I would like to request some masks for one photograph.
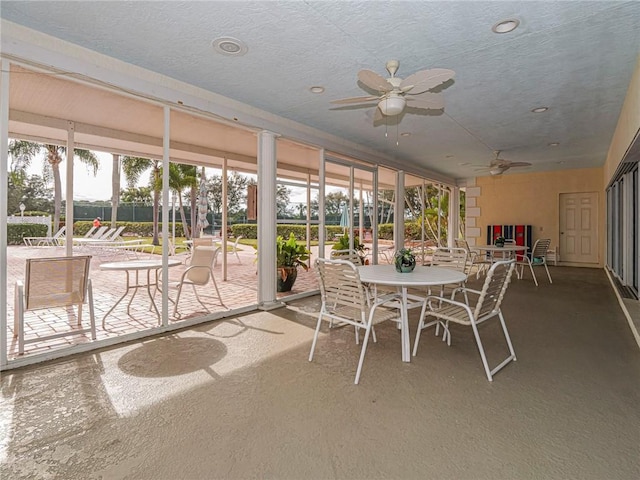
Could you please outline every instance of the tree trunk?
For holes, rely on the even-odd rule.
[[[194,238],[198,238],[202,236],[200,230],[200,226],[198,222],[197,201],[197,197],[196,190],[193,186],[190,190],[191,220],[191,228],[192,234]]]
[[[179,192],[178,196],[179,202],[180,214],[183,227],[184,234],[186,239],[190,239],[192,238],[190,234],[189,228],[186,221],[186,215],[184,210],[184,206],[182,200],[181,192]]]
[[[114,228],[117,226],[117,216],[120,194],[120,168],[119,155],[112,154],[113,159],[112,180],[112,194],[111,203],[112,207],[111,218],[111,227]]]
[[[61,180],[59,167],[59,163],[54,163],[51,165],[54,179],[54,212],[53,229],[53,233],[56,233],[59,229],[60,222],[61,200]]]

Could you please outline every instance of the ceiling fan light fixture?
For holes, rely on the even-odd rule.
[[[496,175],[500,175],[502,174],[504,170],[502,168],[498,167],[492,167],[489,172],[490,174],[494,176]]]
[[[507,19],[497,23],[492,27],[492,31],[497,34],[502,34],[511,32],[516,29],[519,25],[520,21],[516,19]]]
[[[404,97],[396,96],[391,96],[382,100],[378,103],[378,107],[384,116],[392,116],[400,114],[404,109],[406,105],[406,101]]]

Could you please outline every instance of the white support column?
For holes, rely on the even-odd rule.
[[[258,212],[258,305],[261,310],[269,310],[283,306],[276,300],[276,247],[277,225],[276,197],[277,193],[277,177],[276,134],[269,131],[260,131],[258,135]]]
[[[373,173],[372,197],[373,205],[372,204],[373,212],[371,217],[372,221],[372,240],[373,244],[372,249],[372,255],[373,263],[376,264],[378,263],[378,210],[379,206],[378,197],[378,170],[377,167]]]
[[[163,119],[163,141],[162,178],[162,240],[162,260],[163,264],[162,273],[162,285],[167,286],[169,282],[168,262],[169,250],[169,242],[165,240],[169,238],[169,209],[167,208],[169,204],[169,173],[170,151],[170,121],[171,109],[166,105],[163,109],[164,118]],[[162,308],[161,312],[162,326],[168,326],[169,306],[168,288],[162,288]]]
[[[325,254],[326,231],[325,218],[325,189],[326,181],[325,177],[326,171],[325,166],[324,149],[319,149],[319,179],[318,210],[318,214],[319,218],[318,231],[319,258],[324,258]]]
[[[222,167],[221,177],[222,185],[222,202],[221,235],[222,245],[221,249],[222,257],[222,265],[223,281],[227,281],[227,257],[226,253],[227,249],[227,231],[228,213],[227,209],[228,205],[228,188],[227,181],[228,183],[227,158],[224,156]]]
[[[65,238],[66,256],[73,256],[73,250],[73,177],[75,144],[75,140],[74,136],[75,132],[75,126],[74,122],[70,121],[67,124],[67,132],[68,134],[66,152],[67,159],[66,166],[66,194],[65,223],[66,227],[65,234]]]
[[[7,279],[7,193],[3,187],[0,197],[0,225],[4,226],[0,231],[0,369],[8,363],[7,354],[7,342],[8,338],[7,321],[7,292],[8,288]],[[4,186],[8,185],[8,135],[9,113],[9,77],[10,63],[0,58],[0,180],[0,184]]]
[[[309,172],[307,175],[306,187],[307,185],[306,194],[306,237],[307,241],[306,244],[307,250],[311,251],[311,176]],[[307,262],[307,266],[311,267],[311,260],[312,262],[311,255]]]
[[[363,183],[361,179],[359,187],[359,238],[361,243],[364,243],[364,218],[363,187]]]
[[[394,239],[395,249],[398,250],[404,247],[404,209],[405,187],[405,176],[404,171],[398,171],[396,174],[396,201],[394,207]]]
[[[448,240],[448,246],[451,248],[455,246],[455,239],[457,239],[459,235],[460,203],[460,188],[456,186],[451,188],[449,196]]]
[[[354,182],[355,170],[352,165],[349,169],[349,207],[348,218],[349,248],[350,250],[354,250],[354,224],[353,220],[354,202]]]

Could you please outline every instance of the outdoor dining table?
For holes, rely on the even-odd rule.
[[[105,327],[105,320],[122,300],[127,296],[130,291],[134,291],[127,306],[127,314],[130,314],[130,306],[137,292],[141,288],[146,288],[152,307],[160,320],[160,313],[156,305],[151,291],[151,287],[157,288],[158,284],[158,276],[157,272],[162,268],[163,264],[161,259],[152,259],[148,260],[134,260],[104,263],[100,265],[100,270],[111,271],[126,271],[126,285],[125,292],[103,317],[102,324],[103,330]],[[146,271],[146,283],[139,283],[139,271]],[[182,263],[178,260],[168,259],[168,267],[178,266]],[[131,283],[130,278],[130,272],[135,272],[135,283]],[[152,270],[155,274],[152,282],[151,274]]]
[[[514,253],[521,252],[526,252],[529,248],[528,246],[512,244],[505,244],[504,246],[488,245],[477,245],[473,247],[474,249],[487,252],[491,257],[493,261],[494,254],[502,252],[505,258],[510,258]],[[504,255],[507,252],[508,256]]]
[[[441,267],[421,266],[416,266],[412,272],[404,273],[397,272],[394,265],[367,265],[357,267],[362,282],[379,285],[394,286],[401,290],[400,300],[401,304],[401,335],[402,361],[410,363],[410,344],[408,318],[408,303],[411,296],[408,293],[408,288],[414,288],[456,284],[466,281],[467,277],[465,273],[455,270]]]

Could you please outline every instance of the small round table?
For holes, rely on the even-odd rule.
[[[158,272],[163,266],[162,260],[149,259],[151,260],[135,260],[105,263],[100,265],[100,270],[111,271],[126,271],[126,289],[124,293],[103,317],[102,324],[103,330],[105,327],[105,319],[128,294],[130,290],[134,290],[127,306],[127,314],[130,315],[130,306],[139,288],[146,288],[149,298],[159,320],[160,318],[160,313],[156,305],[151,291],[151,287],[158,287]],[[147,279],[146,283],[139,283],[139,278],[138,276],[140,271],[147,271],[146,275]],[[168,267],[172,267],[180,265],[181,261],[169,259],[168,262]],[[135,284],[130,282],[130,272],[136,272]],[[155,277],[153,283],[151,277],[151,271],[155,272]]]

